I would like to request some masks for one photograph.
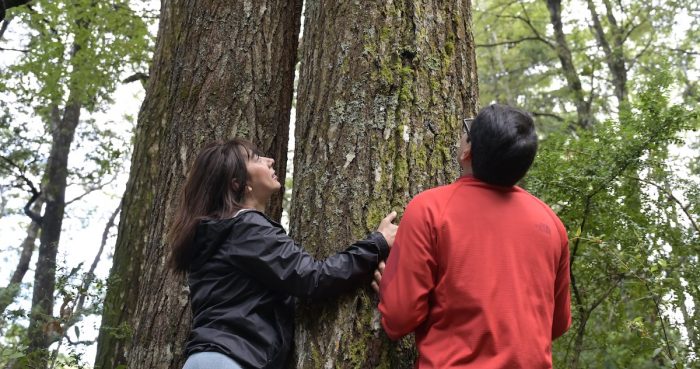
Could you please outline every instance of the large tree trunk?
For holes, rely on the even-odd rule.
[[[469,1],[451,2],[424,2],[418,1],[386,2],[308,1],[306,5],[305,23],[297,104],[295,170],[291,217],[292,235],[308,250],[321,258],[345,248],[352,240],[363,237],[377,226],[380,219],[392,209],[401,211],[411,197],[432,186],[452,182],[458,175],[456,153],[462,118],[473,117],[477,109],[477,77],[471,23],[471,5]],[[411,368],[414,357],[404,344],[390,344],[381,331],[374,293],[364,289],[333,301],[303,305],[298,312],[295,367],[300,368],[372,368],[376,367]]]
[[[65,193],[67,185],[68,169],[68,158],[71,146],[80,117],[81,104],[75,101],[72,93],[63,112],[63,116],[58,125],[52,125],[52,142],[42,186],[45,209],[41,221],[41,232],[38,259],[35,273],[32,306],[28,331],[29,343],[28,350],[29,354],[27,359],[31,368],[46,368],[48,360],[48,346],[57,338],[62,336],[60,325],[53,316],[54,298],[56,279],[56,260],[65,208]]]
[[[300,22],[301,0],[255,2],[214,0],[196,2],[177,0],[163,3],[158,39],[144,103],[140,112],[130,179],[125,196],[109,289],[98,346],[96,367],[103,369],[126,365],[130,368],[179,368],[182,363],[182,348],[190,327],[188,293],[184,279],[172,274],[165,266],[168,249],[164,236],[187,171],[199,148],[210,140],[246,137],[276,159],[275,165],[280,181],[284,183],[290,110],[292,101],[294,68]],[[268,207],[268,213],[275,218],[281,217],[281,192]]]

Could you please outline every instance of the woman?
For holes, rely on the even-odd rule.
[[[385,259],[393,242],[397,226],[391,223],[396,213],[390,214],[381,222],[377,231],[343,251],[323,261],[316,261],[290,238],[278,223],[268,218],[263,212],[270,196],[281,189],[273,168],[274,160],[261,156],[253,145],[245,141],[236,139],[226,142],[215,142],[205,147],[196,159],[183,189],[181,200],[170,229],[171,265],[178,272],[188,273],[193,321],[192,329],[186,347],[187,360],[184,369],[198,369],[281,368],[287,360],[293,338],[294,310],[294,297],[324,298],[369,282],[379,261]]]

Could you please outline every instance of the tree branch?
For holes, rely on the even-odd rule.
[[[589,315],[612,293],[619,284],[625,277],[625,275],[624,274],[620,274],[613,285],[611,286],[588,308],[588,312],[587,314]]]
[[[645,23],[646,23],[647,19],[645,18],[640,22],[636,24],[632,23],[632,24],[624,33],[622,40],[623,43],[631,36],[632,32],[641,26]]]
[[[40,214],[35,212],[31,209],[31,205],[41,196],[41,192],[37,192],[35,188],[34,189],[32,185],[32,196],[28,202],[23,209],[25,214],[26,215],[40,226],[42,226],[43,218]]]
[[[114,226],[116,218],[122,208],[122,204],[121,202],[111,215],[104,229],[100,246],[96,255],[81,287],[81,294],[78,300],[78,303],[75,311],[79,311],[83,308],[86,295],[86,292],[94,280],[94,272],[101,258],[101,256],[108,240],[110,231]]]
[[[537,39],[547,44],[550,48],[555,49],[556,47],[546,38],[542,36],[539,32],[534,26],[529,19],[518,15],[500,15],[496,18],[514,19],[519,20],[525,23],[528,27],[534,34]]]
[[[148,80],[149,76],[148,74],[140,72],[138,72],[128,77],[121,82],[125,84],[137,81],[143,81]]]
[[[500,15],[509,7],[515,4],[519,3],[519,0],[513,0],[508,3],[502,4],[496,4],[492,6],[493,7],[487,9],[482,12],[479,12],[479,14],[493,13],[494,11],[499,10],[499,12],[496,16]]]
[[[691,50],[682,49],[678,48],[672,48],[664,46],[667,50],[673,51],[684,54],[693,56],[697,56],[700,55],[700,52],[695,51]]]
[[[30,208],[33,202],[36,201],[41,194],[41,191],[37,190],[33,182],[25,176],[24,169],[10,159],[4,156],[0,155],[0,159],[4,162],[11,171],[18,171],[17,177],[23,180],[29,188],[29,192],[33,195],[32,196],[24,208],[24,213],[28,216],[34,221],[41,225],[42,221],[42,216],[32,211]]]
[[[72,346],[85,345],[91,345],[95,343],[95,341],[87,340],[79,341],[81,340],[76,341],[72,341],[68,335],[67,334],[62,338],[65,338],[68,344]]]
[[[615,34],[619,34],[619,27],[616,19],[614,16],[612,6],[609,0],[603,0],[606,10],[606,16],[610,25],[613,30]]]
[[[621,0],[617,0],[617,4],[619,7],[622,14],[627,14],[627,10]]]
[[[574,294],[575,299],[580,312],[585,314],[583,299],[578,289],[575,278],[574,271],[574,267],[581,238],[580,236],[585,228],[587,218],[590,212],[591,199],[593,195],[589,195],[586,199],[586,203],[582,221],[579,230],[579,234],[575,241],[573,249],[570,256],[570,276],[571,284]]]
[[[639,53],[636,54],[629,62],[629,66],[626,67],[626,71],[630,71],[637,62],[642,55],[645,54],[650,47],[654,39],[653,36],[649,36],[649,38],[646,44]]]
[[[542,41],[546,43],[547,42],[543,40],[539,37],[533,36],[529,36],[514,40],[510,40],[492,43],[480,44],[476,44],[477,49],[478,48],[485,48],[506,45],[512,46],[521,43],[525,41]]]
[[[592,0],[587,0],[588,7],[590,12],[593,23],[592,28],[597,40],[600,47],[603,48],[605,54],[609,59],[612,54],[612,51],[608,42],[603,28],[599,17],[594,4]]]
[[[95,277],[94,273],[99,262],[109,237],[110,230],[114,227],[116,218],[120,211],[122,205],[121,202],[111,215],[104,229],[100,246],[96,255],[88,271],[84,276],[83,281],[76,297],[65,299],[61,308],[61,316],[59,317],[63,323],[60,328],[61,335],[56,336],[51,343],[59,341],[59,348],[63,338],[67,338],[66,332],[73,326],[80,321],[84,313],[85,300],[89,289]]]
[[[664,187],[651,181],[636,177],[630,176],[626,176],[627,178],[639,181],[643,183],[651,185],[662,191],[664,193],[673,201],[678,204],[681,209],[684,213],[697,233],[700,234],[700,228],[691,215],[688,211],[689,205],[684,205],[671,191]]]
[[[0,51],[13,51],[25,53],[27,53],[31,50],[25,49],[20,49],[10,48],[0,47]]]
[[[539,112],[531,111],[530,113],[534,116],[536,117],[541,116],[553,118],[561,122],[565,121],[566,120],[562,117],[558,115],[551,113],[543,112]]]
[[[70,200],[65,203],[66,207],[69,205],[82,199],[88,195],[94,192],[102,189],[106,186],[112,183],[116,180],[116,176],[113,176],[109,181],[102,183],[98,185],[89,187],[84,193]]]
[[[650,294],[655,305],[657,315],[661,324],[662,330],[667,351],[670,360],[673,364],[673,368],[678,368],[675,361],[672,350],[671,345],[669,341],[665,324],[663,316],[661,312],[659,300],[655,293],[653,293],[646,280],[642,280],[647,290]]]
[[[526,17],[520,17],[524,19],[522,19],[533,32],[538,37],[545,41],[551,48],[555,49],[555,45],[550,42],[545,38],[547,37],[542,36],[536,28],[532,23],[526,8],[523,2],[519,2],[522,11],[525,16]]]

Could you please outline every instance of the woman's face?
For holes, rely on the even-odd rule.
[[[281,185],[278,180],[273,167],[274,161],[273,159],[256,155],[253,155],[247,162],[247,169],[248,181],[247,186],[250,186],[250,191],[245,191],[261,201],[267,201],[271,196],[274,193],[280,189]]]

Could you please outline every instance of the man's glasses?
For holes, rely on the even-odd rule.
[[[472,124],[475,118],[465,118],[464,120],[463,118],[463,123],[462,130],[463,128],[463,133],[466,133],[467,137],[467,142],[470,142],[471,140],[470,127]]]

